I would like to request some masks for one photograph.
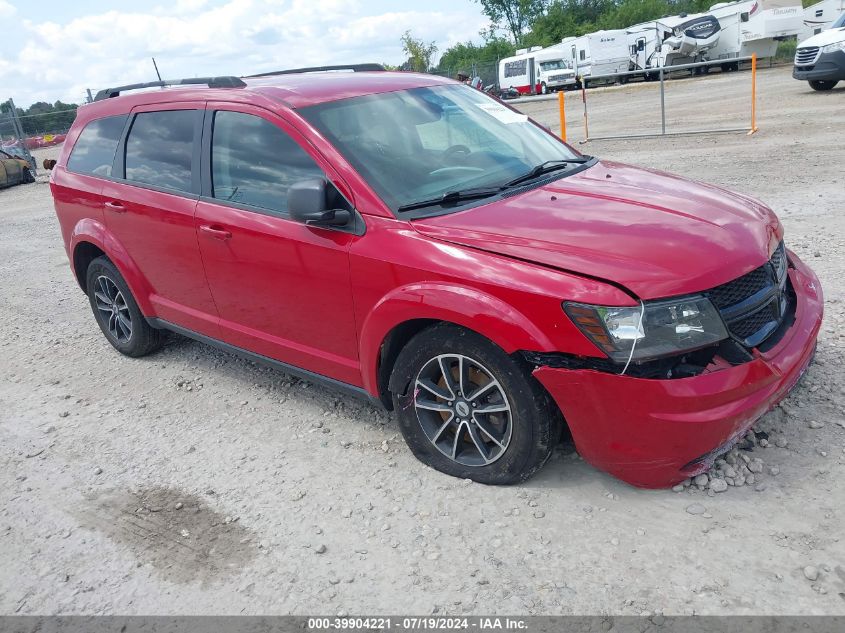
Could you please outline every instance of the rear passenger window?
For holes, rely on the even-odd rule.
[[[136,114],[126,142],[125,167],[126,179],[156,186],[182,191],[192,191],[192,165],[194,130],[196,119],[196,110],[177,110],[173,111],[147,112]]]
[[[275,125],[259,117],[237,112],[219,111],[215,113],[211,153],[213,198],[249,205],[281,213],[287,213],[287,193],[290,186],[300,180],[324,176],[323,172],[306,152],[289,136]]]
[[[72,172],[107,177],[111,176],[112,166],[116,151],[127,117],[123,115],[103,118],[89,122],[80,134],[68,160],[67,169]]]

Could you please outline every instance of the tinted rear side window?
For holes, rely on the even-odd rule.
[[[112,166],[116,151],[127,118],[126,114],[91,121],[86,125],[73,148],[67,164],[68,170],[73,172],[107,177],[111,176]]]
[[[126,179],[151,185],[183,191],[190,191],[192,187],[192,163],[194,132],[196,119],[196,110],[178,110],[176,111],[146,112],[137,114],[130,130],[126,143],[125,166]]]
[[[313,160],[294,140],[278,127],[270,122],[254,115],[225,111],[215,113],[211,152],[213,193],[214,198],[253,206],[281,213],[287,213],[287,193],[290,186],[301,180],[324,176],[323,172]]]

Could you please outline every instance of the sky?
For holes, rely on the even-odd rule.
[[[217,75],[244,75],[295,67],[362,62],[402,63],[404,57],[399,37],[409,28],[416,38],[436,42],[441,52],[457,42],[480,41],[479,31],[489,23],[474,0],[144,0],[107,2],[102,0],[0,0],[0,102],[12,97],[19,108],[37,101],[82,103],[87,90],[157,79],[150,57],[155,57],[163,79]]]

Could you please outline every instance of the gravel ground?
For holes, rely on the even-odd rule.
[[[449,478],[421,465],[407,452],[391,415],[307,383],[175,336],[161,352],[139,361],[121,357],[105,342],[70,274],[45,180],[1,191],[0,364],[0,614],[392,613],[625,614],[845,614],[845,427],[843,279],[845,275],[843,151],[841,142],[845,88],[819,94],[789,77],[788,68],[760,72],[760,133],[604,142],[581,146],[588,153],[679,173],[754,194],[771,204],[785,223],[787,244],[814,267],[824,284],[827,311],[815,362],[786,402],[762,419],[743,448],[727,456],[714,477],[735,485],[714,485],[705,477],[675,491],[636,490],[584,464],[569,446],[561,446],[543,472],[524,485],[494,488]],[[741,124],[747,113],[748,73],[669,83],[670,128]],[[656,121],[654,84],[590,90],[592,134],[638,131]],[[519,104],[530,115],[553,124],[556,102]],[[578,127],[580,95],[569,93],[570,130]]]

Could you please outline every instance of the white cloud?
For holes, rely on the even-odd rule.
[[[10,17],[16,13],[15,7],[5,0],[0,0],[0,18]]]
[[[477,8],[467,3],[461,10],[437,12],[401,10],[375,15],[356,0],[227,0],[220,6],[210,6],[208,0],[175,0],[170,8],[156,7],[145,13],[113,10],[73,19],[66,23],[23,21],[27,42],[11,62],[0,66],[0,84],[23,106],[37,100],[82,102],[86,88],[97,89],[115,85],[156,79],[150,57],[155,56],[163,78],[232,74],[239,75],[292,67],[338,63],[375,62],[400,63],[403,59],[400,37],[407,28],[424,41],[436,41],[441,51],[453,44],[476,37],[485,22]],[[0,0],[0,12],[6,2]]]

